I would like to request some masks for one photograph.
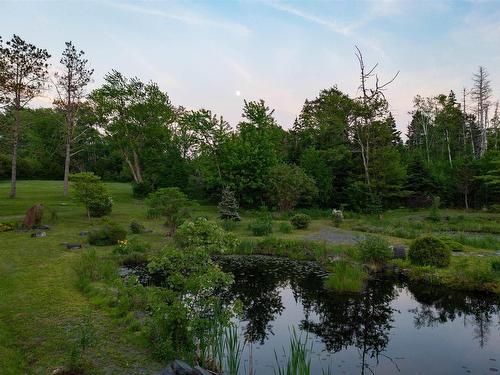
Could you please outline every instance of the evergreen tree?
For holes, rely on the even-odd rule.
[[[222,191],[222,195],[220,203],[218,205],[219,213],[219,217],[224,220],[230,220],[239,221],[241,220],[240,216],[238,212],[239,206],[233,191],[229,187],[225,187]]]

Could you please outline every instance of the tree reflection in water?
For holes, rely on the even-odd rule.
[[[226,256],[216,259],[223,269],[234,274],[236,280],[225,297],[228,302],[240,299],[242,307],[241,319],[244,323],[245,331],[245,338],[248,343],[264,343],[273,333],[273,321],[284,312],[281,290],[286,287],[290,288],[296,301],[303,306],[304,317],[299,324],[300,329],[313,334],[322,341],[329,352],[338,352],[351,347],[357,348],[360,358],[361,374],[372,371],[368,359],[375,359],[375,366],[381,356],[390,360],[399,372],[398,364],[384,352],[389,342],[389,335],[393,326],[395,309],[393,302],[405,285],[394,280],[387,279],[370,281],[363,292],[358,294],[341,294],[326,291],[323,287],[323,274],[320,268],[312,263],[296,262],[286,259],[261,256]],[[463,319],[464,324],[474,324],[476,337],[481,348],[487,341],[492,329],[499,330],[500,314],[498,301],[493,301],[491,297],[477,296],[419,285],[408,285],[409,290],[420,305],[411,311],[416,329],[445,323],[450,320]]]

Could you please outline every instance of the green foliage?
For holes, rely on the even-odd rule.
[[[164,217],[166,220],[165,225],[170,228],[176,229],[182,222],[182,221],[188,217],[188,207],[191,205],[186,195],[178,188],[163,188],[151,194],[146,198],[146,203],[149,207],[147,214],[150,218]]]
[[[279,225],[279,229],[278,227],[279,232],[286,234],[288,234],[292,232],[294,228],[289,222],[280,222]]]
[[[339,292],[346,293],[357,293],[362,291],[365,282],[368,276],[367,274],[359,264],[342,260],[331,263],[328,267],[330,274],[325,281],[325,288]]]
[[[266,236],[272,233],[273,226],[271,217],[266,215],[260,217],[249,224],[248,227],[254,236]]]
[[[222,220],[221,219],[220,224],[224,230],[228,231],[232,231],[236,229],[238,227],[239,223],[233,220]]]
[[[293,215],[290,219],[291,224],[297,229],[307,229],[311,221],[311,219],[309,215],[305,214],[298,213],[298,214]]]
[[[96,229],[91,230],[88,235],[88,240],[91,245],[103,246],[112,245],[117,245],[118,241],[125,240],[127,235],[127,231],[119,225],[115,223],[110,222],[105,224],[101,227]]]
[[[205,346],[206,341],[215,326],[228,324],[231,314],[230,307],[221,311],[221,303],[215,292],[222,290],[232,282],[231,276],[221,271],[212,261],[208,253],[203,248],[182,249],[166,246],[158,256],[153,257],[148,266],[150,272],[161,287],[153,290],[150,309],[152,313],[152,318],[149,327],[153,350],[157,357],[164,359],[183,358],[192,358],[197,340]]]
[[[439,207],[441,202],[439,197],[435,196],[433,199],[429,215],[427,218],[429,220],[434,222],[438,222],[442,219],[441,218],[439,211]]]
[[[494,272],[498,274],[500,274],[500,259],[493,259],[491,262],[491,267]]]
[[[450,237],[439,237],[440,240],[445,243],[452,252],[460,252],[464,251],[464,245],[458,242],[454,239]]]
[[[113,250],[113,254],[124,255],[128,255],[134,253],[143,253],[151,249],[151,244],[143,242],[136,238],[131,238],[130,240],[124,239],[126,240],[119,240],[117,244]]]
[[[199,248],[204,250],[210,254],[220,254],[234,251],[238,244],[238,241],[234,235],[226,231],[218,225],[209,221],[204,218],[197,218],[194,222],[190,221],[186,221],[179,227],[174,236],[174,240],[180,247],[189,249],[194,248]]]
[[[86,207],[88,217],[100,217],[111,213],[113,201],[105,186],[101,181],[100,177],[97,176],[90,172],[80,172],[82,173],[72,174],[70,177],[75,193],[73,194],[75,199]]]
[[[281,211],[290,211],[300,202],[304,204],[310,204],[318,194],[318,190],[313,179],[306,174],[300,167],[286,164],[278,164],[270,169],[267,182],[267,194],[268,200],[271,205],[276,207]]]
[[[77,276],[76,283],[77,288],[82,291],[88,291],[91,282],[103,280],[112,280],[116,275],[116,269],[113,263],[109,261],[101,259],[97,256],[95,249],[91,249],[83,252],[80,258],[73,268]]]
[[[335,227],[340,227],[340,226],[344,219],[344,216],[342,210],[332,209],[331,213],[331,217]]]
[[[70,355],[67,367],[68,372],[77,374],[80,373],[84,373],[85,367],[85,357],[87,350],[95,344],[97,335],[92,316],[91,311],[89,309],[83,313],[81,320],[75,325],[73,336],[74,335],[74,340],[70,345]]]
[[[383,238],[378,236],[367,236],[365,240],[359,241],[358,248],[361,260],[366,263],[379,264],[384,264],[392,258],[392,251],[389,242]]]
[[[140,223],[134,219],[130,222],[129,227],[130,231],[134,234],[140,234],[144,232],[145,231],[145,227]]]
[[[410,260],[412,264],[423,266],[447,267],[450,263],[451,259],[451,251],[445,243],[438,238],[428,235],[415,239],[410,246],[408,254]]]
[[[288,351],[283,348],[283,353],[286,358],[286,364],[282,365],[275,350],[275,358],[277,367],[274,371],[275,375],[311,375],[311,365],[312,343],[309,346],[307,337],[303,340],[301,336],[298,336],[294,326],[290,338],[290,347]]]
[[[0,222],[0,233],[2,232],[11,231],[15,229],[19,226],[17,223],[13,222]]]

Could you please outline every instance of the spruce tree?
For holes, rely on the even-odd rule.
[[[224,220],[229,220],[240,221],[241,219],[238,212],[239,206],[233,191],[230,188],[226,187],[222,190],[222,195],[220,203],[218,205],[219,213],[219,217]]]

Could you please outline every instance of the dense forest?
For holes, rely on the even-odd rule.
[[[483,208],[500,202],[500,116],[498,103],[494,100],[487,70],[481,66],[472,76],[471,87],[460,92],[437,93],[432,97],[415,96],[413,108],[409,108],[412,118],[403,140],[384,93],[398,76],[384,82],[377,76],[377,65],[367,65],[360,50],[355,51],[360,70],[358,92],[349,94],[327,82],[316,98],[307,99],[293,124],[278,124],[273,113],[272,105],[261,100],[244,102],[241,122],[233,126],[208,109],[194,110],[172,103],[168,95],[154,82],[145,82],[113,70],[104,76],[104,84],[91,92],[87,87],[93,76],[93,71],[83,52],[67,42],[55,76],[49,73],[50,54],[15,35],[10,41],[0,40],[0,178],[12,181],[11,196],[15,196],[15,178],[65,180],[65,195],[69,172],[91,171],[108,181],[131,181],[136,197],[143,197],[160,187],[179,187],[192,198],[217,202],[223,188],[228,187],[234,191],[242,206],[256,208],[264,206],[284,210],[300,207],[343,208],[356,211],[373,212],[402,206],[425,207],[438,200],[448,207]],[[56,93],[53,105],[47,108],[32,108],[33,99],[48,90]]]

